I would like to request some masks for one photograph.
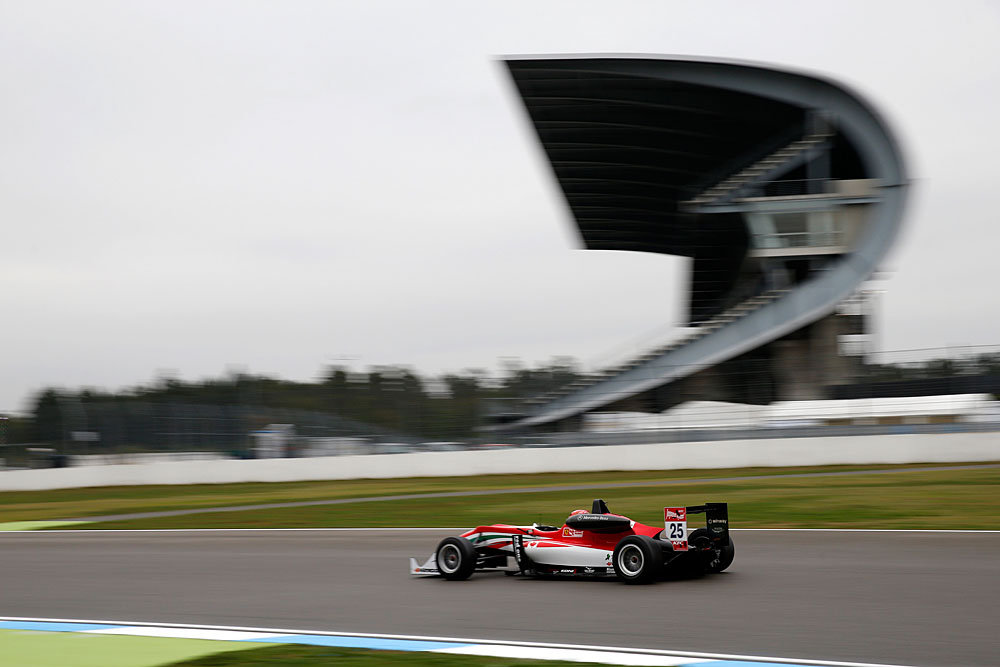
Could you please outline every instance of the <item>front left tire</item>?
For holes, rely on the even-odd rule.
[[[448,537],[440,542],[436,551],[436,559],[437,567],[442,577],[449,580],[464,580],[469,578],[475,570],[477,559],[477,554],[474,546],[466,539],[459,537]]]

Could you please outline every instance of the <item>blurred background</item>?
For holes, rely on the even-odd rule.
[[[530,369],[510,359],[501,373],[477,371],[429,378],[405,367],[382,367],[361,371],[333,365],[319,382],[296,382],[240,373],[195,383],[169,378],[119,392],[48,389],[37,396],[27,414],[9,414],[0,420],[4,467],[14,469],[203,458],[258,458],[385,454],[419,451],[449,451],[506,446],[562,446],[812,436],[1000,431],[1000,347],[973,347],[877,353],[857,366],[851,382],[828,387],[829,398],[748,403],[704,399],[704,390],[696,383],[681,383],[674,406],[659,412],[595,412],[587,414],[576,430],[494,431],[496,424],[536,399],[590,377],[573,358],[560,358]],[[719,375],[720,384],[766,395],[774,391],[775,380],[769,368],[760,366]]]
[[[823,8],[778,1],[726,8],[639,3],[619,8],[601,2],[406,5],[321,3],[215,2],[196,12],[174,4],[40,2],[0,5],[0,77],[11,94],[0,112],[0,219],[4,219],[0,340],[0,433],[5,467],[73,465],[141,455],[256,457],[392,452],[494,445],[558,445],[799,434],[994,428],[1000,318],[995,289],[992,148],[1000,137],[993,111],[1000,100],[996,4],[971,2],[947,8],[849,2]],[[518,88],[497,58],[505,54],[627,52],[754,60],[826,74],[852,87],[881,112],[898,137],[913,180],[901,233],[875,274],[814,331],[781,339],[782,357],[743,355],[709,369],[698,367],[642,405],[605,405],[573,421],[506,428],[548,404],[607,377],[731,320],[702,256],[646,252],[582,252],[579,223]],[[818,227],[801,215],[765,232],[768,220],[747,221],[757,257],[782,260],[818,245],[853,250],[840,229]],[[763,304],[828,267],[785,262],[726,292],[729,305]],[[779,199],[826,192],[815,172],[788,172],[760,184],[757,196]]]

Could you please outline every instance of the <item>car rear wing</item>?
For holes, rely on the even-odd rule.
[[[730,543],[729,532],[728,503],[706,503],[702,505],[685,507],[687,515],[706,513],[706,526],[713,547],[720,548]]]

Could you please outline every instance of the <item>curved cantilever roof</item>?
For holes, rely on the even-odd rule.
[[[590,411],[666,383],[765,344],[826,315],[868,277],[890,247],[900,225],[906,178],[899,147],[881,116],[857,94],[828,79],[747,63],[667,58],[619,56],[509,58],[506,63],[588,249],[631,250],[693,256],[699,218],[684,204],[756,161],[808,133],[818,119],[835,130],[831,152],[834,168],[843,178],[872,179],[879,184],[862,240],[833,269],[797,287],[790,294],[688,345],[667,352],[630,369],[545,404],[512,426],[535,426]]]

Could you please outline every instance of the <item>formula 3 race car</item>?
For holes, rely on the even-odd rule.
[[[528,526],[497,524],[477,527],[457,537],[448,537],[441,541],[433,554],[421,566],[415,558],[410,558],[410,573],[419,576],[437,575],[450,580],[467,580],[475,571],[502,571],[509,575],[546,576],[616,576],[626,584],[649,583],[666,574],[696,575],[722,572],[733,563],[735,551],[728,525],[728,507],[726,503],[708,503],[697,506],[664,508],[664,527],[649,526],[610,512],[604,500],[596,499],[590,512],[581,509],[571,513],[562,527],[535,524]],[[688,515],[705,514],[706,526],[689,531],[687,525]]]

